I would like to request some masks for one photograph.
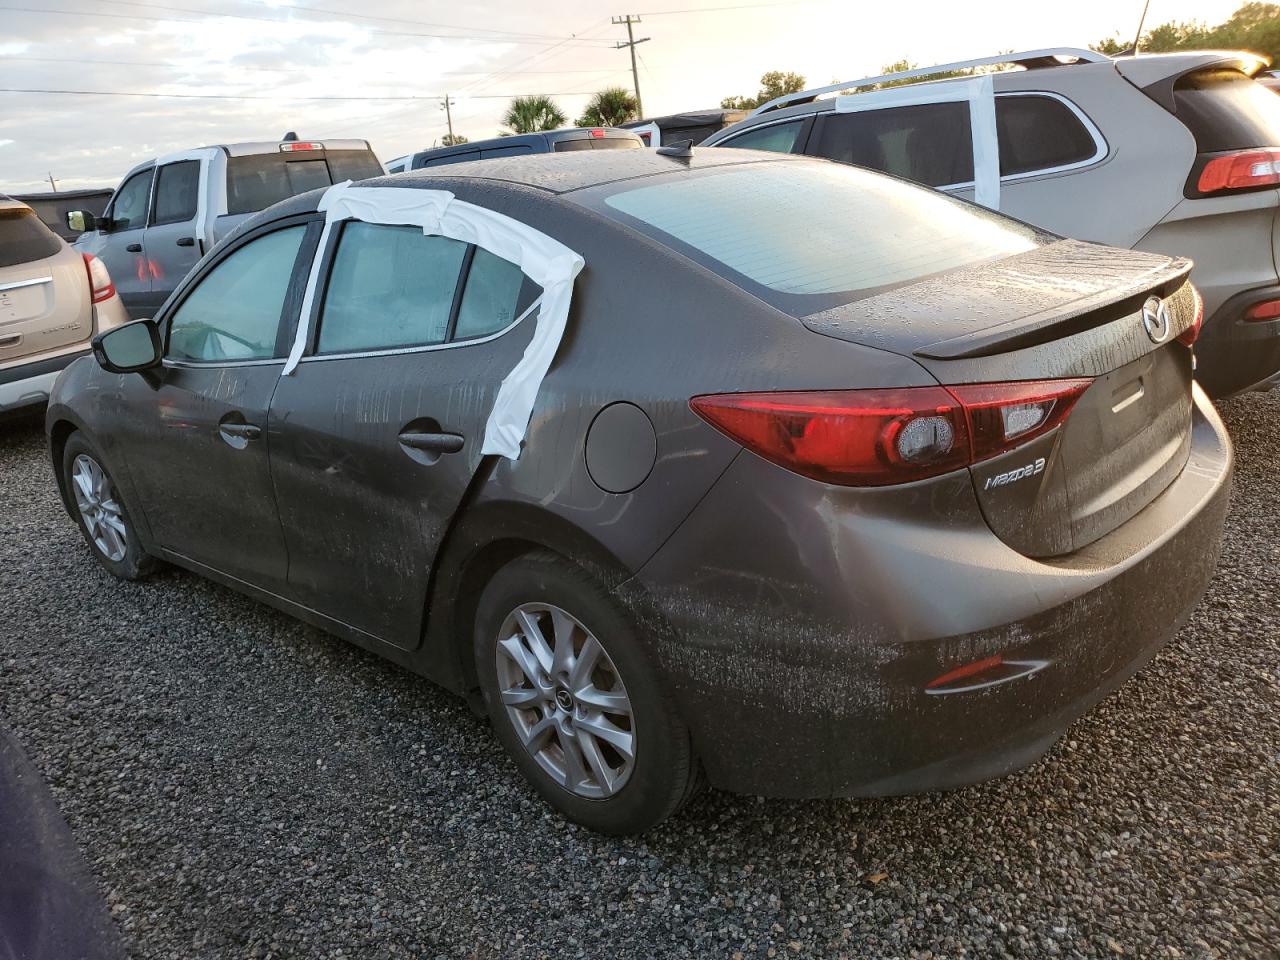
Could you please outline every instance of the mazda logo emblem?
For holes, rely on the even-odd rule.
[[[1148,336],[1153,343],[1161,343],[1168,338],[1171,326],[1171,320],[1167,304],[1160,297],[1152,296],[1145,301],[1142,308],[1142,322]]]

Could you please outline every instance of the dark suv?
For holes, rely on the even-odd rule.
[[[641,149],[645,146],[641,138],[631,131],[608,127],[575,128],[509,136],[422,151],[412,155],[403,170],[411,170],[463,162],[531,154],[587,150],[628,149]]]

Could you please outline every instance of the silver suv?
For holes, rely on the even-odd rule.
[[[114,278],[125,307],[134,318],[151,316],[206,251],[248,216],[291,196],[346,180],[359,180],[384,174],[381,165],[365,140],[301,141],[292,133],[283,140],[210,146],[183,151],[140,164],[128,173],[113,195],[102,217],[80,209],[66,214],[69,227],[86,232],[75,241],[76,250],[101,258]]]
[[[1280,239],[1280,99],[1251,78],[1266,65],[1258,56],[1237,52],[1203,52],[1111,58],[1087,50],[1047,49],[947,64],[840,83],[782,97],[761,106],[746,119],[711,136],[705,144],[806,154],[878,169],[970,199],[1061,235],[1194,259],[1193,279],[1205,299],[1205,326],[1198,346],[1199,378],[1211,395],[1224,396],[1270,382],[1280,370]],[[944,79],[925,80],[941,73],[967,74]]]

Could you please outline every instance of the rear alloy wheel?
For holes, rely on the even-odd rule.
[[[622,834],[643,831],[671,815],[692,792],[695,769],[688,732],[663,688],[630,616],[596,580],[575,564],[553,554],[535,553],[514,560],[495,575],[480,597],[474,642],[477,672],[491,722],[509,754],[543,797],[569,818],[600,832]]]
[[[574,795],[592,799],[608,798],[624,788],[634,768],[636,744],[632,724],[633,710],[625,686],[613,661],[596,638],[576,618],[555,606],[530,602],[517,607],[504,621],[495,649],[499,694],[508,718],[528,752],[551,778]]]
[[[132,580],[143,576],[152,569],[155,561],[143,551],[117,487],[103,465],[101,455],[77,432],[67,442],[63,455],[64,482],[71,499],[80,528],[95,557],[110,572],[121,579]]]

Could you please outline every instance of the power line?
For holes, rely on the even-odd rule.
[[[225,62],[212,62],[188,64],[176,64],[170,61],[144,61],[46,57],[0,56],[0,61],[63,63],[86,65],[117,65],[147,67],[162,67],[176,70],[187,69],[207,69],[250,70],[270,72],[315,75],[317,67],[271,67],[249,64],[237,64]],[[520,71],[521,75],[595,74],[613,72],[612,68]],[[433,75],[437,77],[490,76],[493,71],[461,71]],[[376,75],[403,76],[403,71],[377,71]],[[325,66],[343,66],[348,64],[334,63]]]
[[[203,94],[151,92],[104,91],[26,88],[0,88],[0,93],[38,94],[88,96],[108,96],[177,99],[222,100],[250,100],[288,102],[311,101],[439,101],[443,95],[390,96],[300,96],[296,97],[280,95],[269,96],[259,95]],[[538,93],[466,94],[461,99],[508,99],[516,97],[546,95]],[[572,91],[562,95],[589,95],[595,91]]]
[[[777,2],[768,2],[755,4],[733,5],[697,8],[691,8],[643,12],[635,16],[659,16],[693,14],[726,11],[737,11],[776,7],[787,7],[816,2],[825,2],[825,0],[777,0]]]
[[[525,56],[504,70],[495,71],[480,80],[470,82],[463,88],[463,92],[469,89],[482,89],[500,77],[513,75],[517,75],[521,72],[515,68],[546,61],[550,57],[564,44],[554,45],[544,50]],[[590,24],[572,34],[575,38],[592,32],[609,25],[604,21],[599,21]]]
[[[558,41],[512,37],[505,37],[379,30],[360,27],[373,35],[413,38],[478,41],[482,42],[553,46],[576,42],[571,38],[565,38]],[[86,16],[121,20],[133,20],[151,23],[166,22],[200,24],[207,21],[169,17],[150,17],[134,14],[109,13],[100,11],[74,10],[3,5],[0,9],[24,13],[64,15],[80,18]],[[133,2],[133,0],[106,0],[152,9],[184,13],[193,13],[209,18],[229,18],[278,24],[301,23],[311,23],[308,21],[293,21],[285,19],[208,11],[182,7],[165,6]],[[602,42],[580,41],[596,46],[603,46]]]

